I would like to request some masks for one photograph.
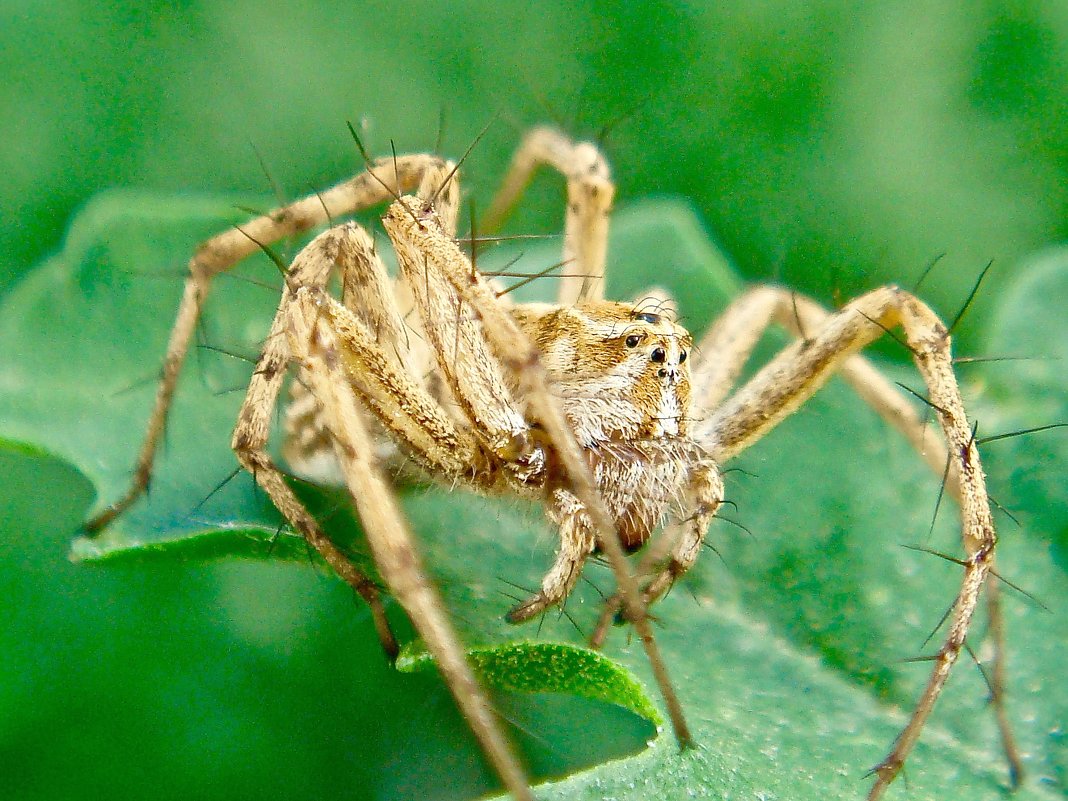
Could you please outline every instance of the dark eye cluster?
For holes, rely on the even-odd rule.
[[[650,353],[650,360],[655,363],[662,363],[666,361],[667,357],[667,351],[662,347],[657,347]],[[641,334],[633,334],[626,337],[625,343],[628,348],[636,348],[644,338]],[[683,363],[687,360],[688,354],[687,350],[681,350],[679,357],[679,364]]]

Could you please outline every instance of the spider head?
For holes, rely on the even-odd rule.
[[[661,314],[635,310],[630,313],[630,323],[621,334],[624,347],[635,352],[629,360],[641,368],[634,373],[639,373],[646,381],[655,376],[663,386],[670,386],[689,381],[688,358],[693,339],[686,330]]]
[[[622,343],[622,355],[611,374],[619,376],[630,388],[630,400],[643,416],[637,437],[667,437],[685,435],[688,422],[690,399],[690,368],[689,357],[693,342],[688,331],[666,315],[619,305],[627,307],[629,318],[616,338],[616,350]]]
[[[690,353],[693,339],[687,330],[663,313],[648,311],[627,303],[597,301],[562,307],[535,304],[516,307],[513,315],[539,348],[544,363],[562,395],[565,409],[582,441],[617,440],[685,436],[690,408]]]

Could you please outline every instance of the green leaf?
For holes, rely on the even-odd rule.
[[[95,484],[102,502],[119,496],[130,479],[132,462],[152,400],[170,323],[177,305],[184,267],[194,242],[248,215],[237,211],[235,199],[166,200],[134,192],[104,195],[89,205],[72,225],[62,252],[23,281],[6,299],[0,334],[6,344],[0,412],[5,438],[28,442],[73,464]],[[192,533],[226,529],[231,533],[220,555],[275,531],[277,518],[267,503],[254,497],[247,482],[231,482],[204,503],[214,483],[226,477],[235,465],[223,433],[235,418],[241,394],[215,395],[239,386],[249,371],[242,363],[202,351],[194,353],[179,389],[174,418],[162,451],[162,467],[150,498],[93,543],[79,546],[78,555],[97,558],[118,549],[150,549]],[[256,314],[270,314],[273,292],[225,278],[215,300],[239,312],[229,319],[209,313],[204,329],[214,342],[235,342],[235,332],[256,324]],[[189,454],[196,454],[196,472],[189,471]],[[195,363],[212,362],[198,371]]]
[[[659,713],[649,700],[645,690],[628,672],[599,652],[562,643],[518,641],[498,646],[469,647],[467,653],[475,668],[487,686],[502,690],[527,693],[558,692],[619,705],[657,724],[662,723]],[[421,644],[413,642],[406,645],[397,660],[396,667],[403,672],[434,669],[435,661]]]
[[[779,798],[855,798],[864,793],[863,772],[887,751],[928,669],[901,661],[924,650],[924,640],[955,593],[956,566],[898,546],[913,542],[954,553],[956,533],[948,504],[929,535],[938,486],[920,460],[844,387],[834,382],[731,468],[727,493],[750,536],[720,519],[709,533],[710,555],[656,609],[660,640],[700,748],[679,754],[666,734],[636,758],[612,762],[540,789],[546,797],[586,798],[700,795]],[[151,404],[154,378],[179,294],[181,269],[194,243],[234,218],[229,201],[167,199],[109,193],[89,206],[72,228],[63,251],[5,297],[0,316],[0,437],[67,459],[93,482],[101,505],[123,491]],[[590,629],[612,580],[596,563],[562,613],[518,630],[502,623],[514,585],[535,586],[551,557],[554,536],[536,507],[420,486],[404,491],[403,502],[439,586],[467,641],[482,643],[491,684],[508,686],[507,657],[531,663],[511,684],[606,699],[646,716],[640,694],[626,702],[621,684],[607,691],[535,666],[548,652],[573,665],[581,652],[569,645]],[[115,563],[131,559],[230,556],[305,558],[303,547],[278,531],[278,516],[243,475],[223,483],[235,466],[227,441],[249,365],[202,348],[186,369],[151,495],[93,542],[80,541],[75,552],[83,559]],[[684,203],[645,202],[620,211],[614,225],[610,295],[630,298],[654,283],[669,287],[689,326],[700,332],[740,285]],[[1064,562],[1050,560],[1049,543],[1064,543],[1064,436],[1055,431],[990,447],[992,489],[1027,523],[1021,532],[1003,519],[1000,572],[1056,610],[1065,602]],[[1063,615],[1048,614],[1008,591],[1010,707],[1032,777],[1017,798],[1053,798],[1063,791],[1068,762],[1063,738],[1068,692],[1060,678],[1068,635]],[[895,784],[890,797],[1001,798],[1005,776],[979,673],[962,661],[908,765],[908,784]],[[960,367],[983,432],[1068,420],[1063,369],[1024,371],[1002,365]],[[1022,276],[1019,290],[1002,298],[990,348],[993,354],[1042,353],[1067,339],[1059,312],[1065,297],[1056,269],[1039,265]],[[204,342],[254,357],[278,294],[235,277],[222,277],[205,314]],[[567,712],[533,739],[570,745],[614,726]],[[647,687],[655,687],[639,646],[621,629],[611,636],[607,655]],[[358,530],[328,492],[316,501],[334,537],[359,546]],[[520,264],[533,270],[555,261],[554,248],[530,248]],[[274,277],[273,267],[253,259],[240,272],[261,281]],[[505,250],[479,259],[484,266],[511,257]],[[916,375],[899,371],[894,377],[918,386]],[[498,699],[515,719],[514,698]],[[447,771],[429,781],[450,785]],[[551,765],[536,775],[559,775]]]

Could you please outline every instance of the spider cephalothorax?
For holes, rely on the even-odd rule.
[[[563,260],[575,274],[561,280],[556,304],[511,305],[479,272],[454,240],[460,197],[455,166],[433,155],[394,156],[372,164],[352,179],[211,239],[194,254],[154,408],[131,488],[87,525],[100,529],[144,491],[184,357],[212,277],[263,245],[372,205],[390,202],[383,223],[397,257],[399,276],[389,275],[370,235],[354,222],[335,225],[311,240],[289,267],[275,320],[249,387],[231,443],[240,460],[290,523],[369,604],[385,651],[397,653],[376,585],[331,542],[291,489],[265,446],[288,364],[298,368],[284,451],[294,469],[319,474],[330,466],[351,493],[381,573],[437,660],[466,718],[513,795],[531,797],[426,575],[378,461],[400,451],[429,477],[484,492],[540,498],[559,531],[560,548],[539,589],[507,613],[511,621],[523,621],[566,599],[590,553],[602,547],[613,566],[621,592],[608,603],[633,622],[659,679],[680,744],[690,739],[643,609],[693,564],[723,494],[719,466],[743,451],[809,398],[836,371],[920,450],[961,506],[964,576],[927,687],[890,753],[878,767],[870,798],[877,798],[899,772],[959,655],[994,559],[995,536],[974,432],[966,417],[953,371],[948,330],[925,304],[892,285],[871,291],[834,312],[777,287],[755,287],[734,301],[695,346],[690,334],[662,311],[667,300],[653,290],[638,304],[603,300],[608,218],[614,192],[606,162],[596,148],[543,127],[532,132],[521,147],[488,216],[498,221],[516,200],[534,169],[548,163],[568,178]],[[938,442],[914,408],[857,352],[894,326],[902,329],[946,442]],[[738,389],[734,384],[764,330],[775,322],[800,337]],[[667,531],[650,545],[636,582],[621,551],[640,547],[667,517]],[[340,301],[329,293],[333,273],[343,276]],[[383,437],[398,447],[382,449]]]
[[[595,447],[606,442],[625,442],[642,439],[687,436],[691,396],[688,358],[692,343],[690,333],[663,314],[645,311],[631,304],[597,300],[570,306],[530,305],[514,307],[512,314],[537,348],[582,447]]]
[[[511,313],[536,346],[552,382],[552,388],[586,456],[598,487],[616,523],[623,545],[630,551],[641,546],[662,519],[668,504],[675,500],[681,509],[681,492],[697,448],[689,436],[691,405],[690,375],[688,358],[693,339],[688,332],[663,313],[642,310],[642,305],[595,300],[566,307],[544,304],[516,306]],[[574,500],[559,486],[551,488],[557,506],[566,506]],[[518,610],[511,614],[512,619],[526,619]],[[552,513],[555,520],[563,516],[559,508]],[[592,534],[585,544],[594,547]]]

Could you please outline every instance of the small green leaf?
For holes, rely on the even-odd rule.
[[[487,686],[502,690],[527,693],[556,692],[615,704],[629,710],[658,725],[662,723],[661,717],[639,682],[626,670],[599,652],[562,643],[520,641],[505,644],[468,648],[467,653],[473,665]],[[435,661],[420,643],[412,642],[405,646],[396,663],[397,669],[406,672],[434,669]]]

